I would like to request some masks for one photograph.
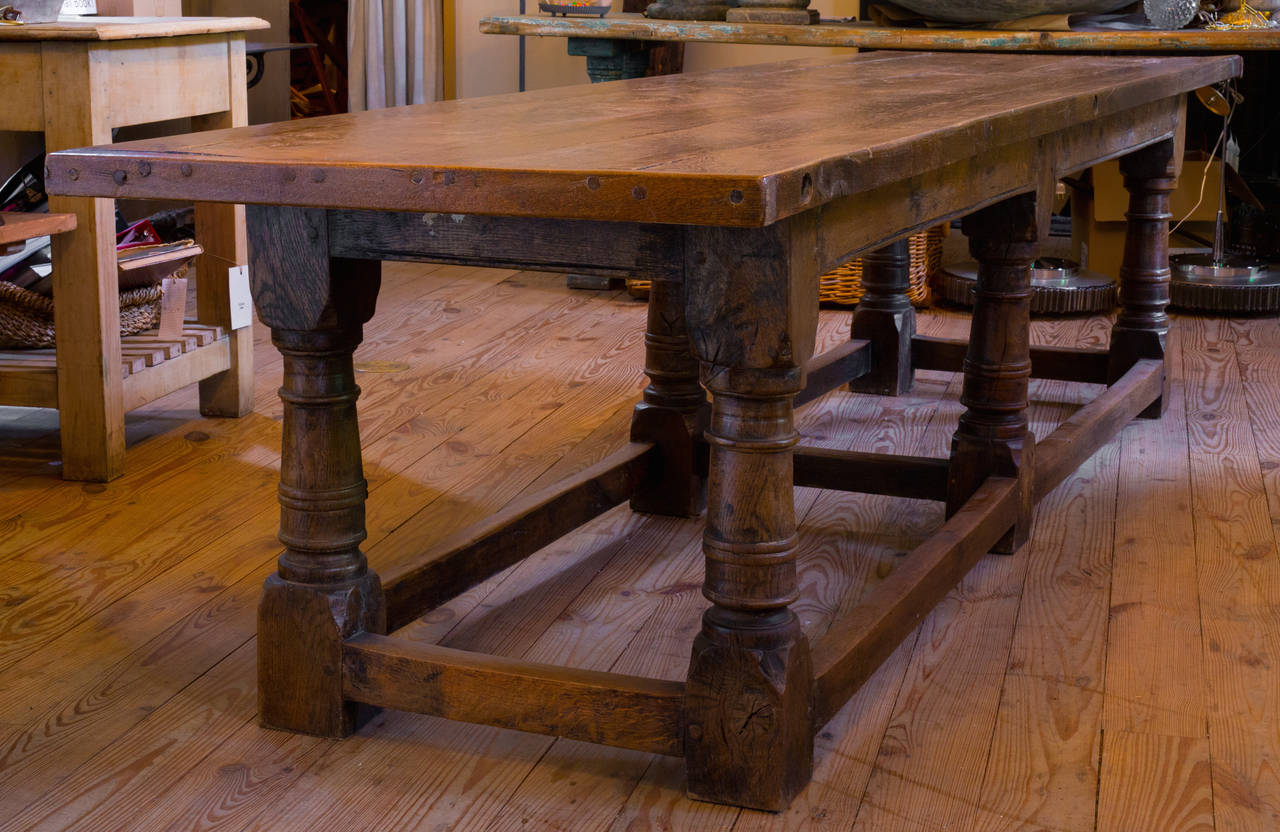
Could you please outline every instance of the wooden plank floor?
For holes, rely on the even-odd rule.
[[[274,566],[279,439],[279,358],[259,331],[256,412],[243,420],[198,419],[191,389],[130,414],[127,475],[105,487],[59,480],[55,413],[0,407],[0,830],[803,830],[1264,830],[1280,828],[1280,407],[1280,330],[1274,319],[1223,320],[1183,317],[1172,335],[1173,395],[1164,421],[1134,423],[1050,495],[1037,510],[1033,543],[1016,557],[988,557],[917,629],[818,737],[815,781],[782,816],[687,802],[678,760],[390,712],[341,743],[266,731],[256,726],[254,616],[260,583]],[[404,264],[387,266],[380,308],[360,349],[361,427],[370,487],[368,558],[381,571],[409,562],[423,545],[604,456],[622,441],[641,382],[643,305],[618,292],[568,292],[559,276]],[[439,609],[403,631],[410,638],[588,668],[681,679],[702,609],[697,523],[635,516],[620,508]],[[937,503],[800,490],[802,619],[817,634],[885,577],[942,519]],[[831,447],[944,455],[959,411],[956,377],[920,372],[913,394],[895,400],[833,393],[802,412],[806,440]],[[1060,382],[1034,383],[1033,429],[1043,436],[1097,389]],[[1035,323],[1038,343],[1106,343],[1108,321],[1097,318]],[[930,312],[921,331],[957,337],[968,327],[964,314]],[[847,312],[823,313],[822,343],[847,338]]]

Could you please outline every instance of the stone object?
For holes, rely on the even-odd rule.
[[[1131,4],[1132,0],[895,0],[898,5],[931,19],[961,23],[998,22],[1045,14],[1099,13],[1112,12]]]

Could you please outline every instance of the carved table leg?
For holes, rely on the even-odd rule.
[[[802,387],[802,366],[812,348],[817,307],[816,266],[811,281],[792,284],[790,242],[783,222],[784,229],[692,232],[694,257],[690,287],[689,326],[713,404],[707,439],[711,447],[707,516],[703,547],[706,558],[704,593],[713,603],[694,643],[685,696],[685,750],[689,794],[694,798],[780,812],[811,779],[813,754],[811,701],[812,665],[808,642],[790,605],[797,596],[792,450],[798,438],[793,425],[793,396]]]
[[[726,20],[734,22],[796,24],[811,24],[819,22],[819,14],[817,10],[809,9],[810,0],[738,0],[736,8],[731,8],[726,15]]]
[[[969,238],[970,252],[979,265],[968,353],[965,360],[962,402],[966,408],[952,443],[947,502],[948,516],[956,512],[988,476],[1020,477],[1023,488],[1018,523],[992,550],[1012,554],[1028,539],[1033,499],[1031,490],[1034,438],[1028,429],[1026,413],[1031,366],[1029,340],[1030,270],[1039,250],[1034,196],[1028,194],[1009,199],[964,218],[964,231]]]
[[[910,259],[909,240],[903,239],[865,255],[862,259],[862,281],[864,293],[853,315],[851,337],[872,342],[872,370],[850,383],[850,391],[895,396],[908,392],[913,382],[911,355],[912,340],[916,331],[916,314],[907,295],[910,279]]]
[[[325,213],[313,209],[253,207],[248,223],[254,234],[254,298],[261,319],[270,326],[284,362],[284,418],[279,499],[281,507],[280,538],[286,548],[278,563],[278,573],[267,579],[259,608],[258,650],[260,718],[264,726],[329,737],[347,736],[359,727],[362,716],[356,704],[342,700],[342,648],[344,639],[360,632],[386,632],[385,609],[379,577],[369,569],[358,544],[365,538],[366,481],[363,477],[356,413],[359,388],[355,385],[351,354],[361,338],[361,325],[372,313],[378,282],[378,263],[328,259]]]
[[[635,441],[655,441],[662,449],[662,462],[655,478],[642,484],[630,503],[634,511],[688,517],[698,516],[704,508],[707,447],[702,437],[710,417],[710,407],[698,377],[698,363],[692,352],[685,321],[685,295],[684,282],[655,278],[650,288],[646,337],[646,375],[651,379],[633,416],[630,437]]]
[[[1130,197],[1124,254],[1119,276],[1121,309],[1112,332],[1109,365],[1109,382],[1117,381],[1139,359],[1164,359],[1169,320],[1166,311],[1169,301],[1170,272],[1168,246],[1170,195],[1176,186],[1174,142],[1170,139],[1142,149],[1121,159],[1120,166]],[[1139,415],[1144,418],[1160,418],[1167,396],[1163,396]],[[1167,374],[1164,390],[1167,395]]]

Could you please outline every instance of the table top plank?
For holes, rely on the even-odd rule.
[[[76,214],[61,213],[0,212],[0,247],[38,237],[55,234],[74,229],[77,222]]]
[[[1280,49],[1280,28],[1241,30],[1184,29],[1171,31],[1157,30],[1061,31],[894,27],[853,20],[825,20],[815,25],[797,25],[648,19],[639,14],[610,14],[602,18],[505,15],[481,18],[480,28],[483,33],[528,36],[609,38],[613,39],[867,48],[901,50],[956,51],[1086,52],[1109,51],[1174,53],[1183,52],[1231,52]]]
[[[269,28],[268,21],[255,17],[65,17],[56,22],[0,26],[0,42],[9,41],[23,42],[38,41],[117,41],[143,38],[188,36],[259,30]]]
[[[1174,96],[1240,72],[1237,56],[1162,58],[880,52],[853,56],[819,57],[725,70],[446,102],[155,139],[49,155],[47,187],[55,194],[125,197],[154,197],[344,208],[726,225],[765,225],[823,202],[970,157],[978,150],[1012,144]]]

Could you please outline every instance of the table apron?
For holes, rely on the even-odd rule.
[[[483,216],[479,215],[345,210],[327,211],[330,256],[359,259],[404,260],[556,272],[566,271],[622,277],[680,279],[684,269],[684,234],[681,226],[629,223]]]

